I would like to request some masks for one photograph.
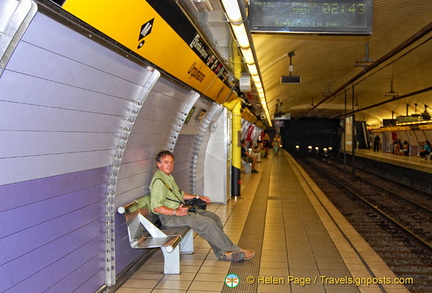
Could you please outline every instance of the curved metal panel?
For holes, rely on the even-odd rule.
[[[27,28],[37,11],[37,6],[32,0],[4,0],[0,2],[0,77],[15,48],[22,36],[26,28]]]
[[[115,284],[116,280],[115,255],[115,214],[116,210],[115,205],[115,198],[119,173],[123,157],[127,143],[138,115],[143,105],[155,83],[159,79],[160,75],[159,71],[154,70],[146,82],[143,86],[141,92],[137,94],[136,98],[128,116],[126,118],[117,145],[109,177],[106,206],[106,239],[105,243],[106,247],[105,253],[106,264],[105,268],[106,276],[106,285],[111,286]]]

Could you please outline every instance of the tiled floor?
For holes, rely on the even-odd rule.
[[[194,255],[181,255],[181,275],[163,275],[163,256],[161,251],[157,252],[116,292],[120,293],[171,292],[221,292],[224,282],[226,276],[231,263],[218,261],[212,252],[208,243],[203,239],[196,235],[194,239]],[[253,198],[245,198],[243,195],[241,199],[232,199],[226,205],[216,204],[209,205],[206,209],[217,213],[225,225],[225,231],[235,243],[238,243],[243,227],[245,221]],[[243,192],[252,182],[252,178],[251,174],[244,174],[249,178],[242,178],[243,182],[242,188]],[[232,213],[235,209],[236,213]]]
[[[360,286],[334,283],[358,278],[387,277],[395,277],[382,261],[336,210],[309,178],[285,152],[262,160],[258,166],[259,174],[242,174],[242,196],[238,199],[231,199],[227,205],[211,204],[207,208],[219,215],[225,224],[225,230],[232,240],[245,248],[257,249],[256,258],[246,262],[234,263],[218,261],[212,252],[208,243],[198,236],[194,238],[195,251],[194,255],[181,255],[181,275],[163,275],[163,254],[159,251],[148,260],[117,292],[122,293],[171,292],[334,292],[408,292],[403,286]],[[239,278],[239,286],[230,289],[225,283],[226,275],[235,273]]]
[[[224,281],[231,263],[218,261],[212,252],[208,243],[197,235],[194,240],[194,255],[181,255],[181,275],[163,275],[163,256],[160,250],[151,257],[149,261],[138,270],[117,292],[121,293],[150,292],[156,293],[161,292],[220,292],[224,285]],[[232,211],[239,206],[237,201],[232,200],[226,205],[211,204],[207,209],[216,212],[226,224],[224,229],[234,242],[238,242],[244,222],[245,216],[233,216]]]

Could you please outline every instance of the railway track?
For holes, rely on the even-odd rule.
[[[366,170],[361,169],[356,171],[355,179],[357,183],[351,187],[353,194],[355,194],[363,201],[373,208],[377,209],[380,213],[402,229],[413,238],[415,238],[427,248],[432,250],[432,195],[416,189],[411,188],[405,185],[387,178],[374,174]],[[343,167],[333,163],[334,167],[341,172]],[[365,190],[360,189],[365,188]]]
[[[345,169],[336,162],[313,157],[296,158],[299,163],[310,175],[335,205],[395,273],[400,278],[414,278],[414,284],[406,286],[412,292],[432,292],[432,224],[431,195],[402,185],[398,182],[393,182],[360,170],[356,170],[355,177],[351,176],[350,170]]]

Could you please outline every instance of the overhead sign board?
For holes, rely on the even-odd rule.
[[[269,0],[265,1],[251,0],[249,12],[250,27],[253,32],[295,33],[313,33],[336,34],[357,34],[366,35],[372,33],[372,0],[329,0],[325,1],[317,0]]]

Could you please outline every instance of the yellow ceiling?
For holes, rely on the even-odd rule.
[[[417,104],[417,113],[425,111],[424,105],[432,106],[432,41],[432,1],[426,0],[416,1],[394,0],[373,0],[373,33],[368,36],[349,36],[306,34],[252,34],[269,106],[270,112],[274,112],[277,99],[281,100],[283,112],[291,113],[292,117],[337,117],[351,111],[353,102],[356,113],[356,119],[366,121],[370,125],[380,124],[383,119],[389,119],[398,115],[406,115],[408,103],[408,115],[415,114],[415,104]],[[280,76],[289,74],[290,59],[287,54],[292,51],[296,54],[291,60],[294,68],[293,73],[302,77],[301,84],[280,84]],[[369,58],[374,61],[369,68],[355,66],[356,62],[366,58],[366,43],[368,43]],[[384,95],[390,91],[392,79],[394,91],[402,98],[398,99]],[[391,102],[375,107],[371,106],[390,100]],[[413,95],[412,93],[423,90],[426,92]],[[423,37],[415,36],[422,31]]]
[[[274,113],[278,98],[282,103],[283,112],[290,113],[292,118],[303,117],[340,117],[354,108],[357,120],[362,120],[373,126],[381,125],[383,119],[395,118],[400,115],[421,114],[425,109],[425,105],[432,106],[432,1],[428,0],[409,1],[405,0],[373,0],[373,15],[372,34],[367,36],[358,36],[278,33],[279,34],[252,33],[252,38],[261,74],[270,113]],[[195,0],[181,0],[212,42],[214,47],[228,63],[231,62],[234,43],[229,31],[228,23],[218,0],[208,0],[214,9],[210,12],[197,12],[190,4]],[[296,54],[292,57],[293,75],[302,77],[301,84],[280,84],[280,77],[289,75],[289,51]],[[373,62],[366,67],[356,66],[356,62],[366,59],[367,55]],[[398,97],[386,96],[391,87],[393,81],[393,90],[398,93]],[[259,104],[256,100],[252,102],[259,112]]]

